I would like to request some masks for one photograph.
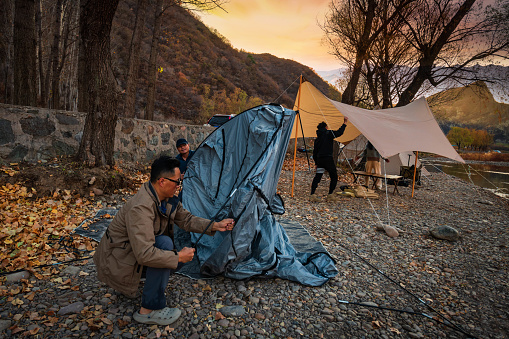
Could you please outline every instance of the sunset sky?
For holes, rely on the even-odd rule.
[[[206,25],[217,30],[230,41],[233,47],[255,53],[269,53],[278,57],[295,60],[318,71],[326,71],[338,68],[342,66],[333,56],[328,53],[328,48],[322,41],[324,35],[318,24],[323,22],[330,0],[231,0],[222,7],[228,12],[218,9],[210,13],[198,13]]]

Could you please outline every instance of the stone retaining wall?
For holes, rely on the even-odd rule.
[[[20,161],[35,162],[39,160],[47,160],[55,157],[75,154],[79,147],[85,120],[86,114],[77,112],[70,112],[31,107],[16,106],[0,104],[0,163],[18,162]],[[190,144],[191,149],[196,149],[199,145],[215,128],[210,127],[149,121],[136,119],[126,119],[122,118],[117,121],[114,152],[115,158],[130,161],[149,162],[161,154],[176,155],[177,151],[175,145],[176,140],[180,138],[186,138]]]

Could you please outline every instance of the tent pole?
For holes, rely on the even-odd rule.
[[[295,139],[294,154],[293,172],[292,175],[292,185],[291,196],[293,199],[294,195],[294,186],[295,172],[296,162],[297,142],[297,138],[299,125],[300,115],[299,115],[299,119],[296,119],[296,123],[297,123],[295,131],[295,136],[294,141]],[[300,77],[297,106],[297,114],[300,114],[299,112],[300,106],[300,97],[302,81],[302,75],[301,73]]]
[[[416,151],[415,159],[414,170],[413,178],[412,189],[412,199],[414,196],[414,191],[416,175],[417,162],[418,158],[418,151]]]

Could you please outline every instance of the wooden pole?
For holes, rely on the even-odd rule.
[[[414,196],[414,191],[416,175],[417,164],[418,156],[418,151],[416,151],[414,167],[413,181],[412,186],[412,199]]]
[[[296,122],[295,136],[294,143],[295,141],[294,150],[294,161],[293,165],[292,184],[291,197],[294,197],[294,183],[295,175],[296,161],[297,143],[298,139],[296,138],[298,137],[299,121],[300,119],[295,118]],[[297,110],[298,112],[300,108],[301,86],[302,84],[302,75],[300,75],[300,79],[298,95],[297,102]],[[297,112],[297,115],[301,113]]]

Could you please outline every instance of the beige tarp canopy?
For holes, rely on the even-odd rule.
[[[461,162],[465,162],[454,149],[443,133],[430,110],[425,98],[421,98],[403,107],[378,110],[368,110],[344,104],[330,99],[325,96],[308,81],[303,81],[296,99],[294,110],[299,110],[304,136],[308,137],[316,137],[316,125],[324,120],[331,130],[337,130],[342,124],[346,115],[349,119],[345,134],[336,140],[346,144],[361,134],[368,138],[381,155],[386,158],[402,152],[411,151],[422,151],[437,154]],[[302,136],[300,122],[295,122],[292,137],[296,137],[295,130],[298,124],[297,138]]]

